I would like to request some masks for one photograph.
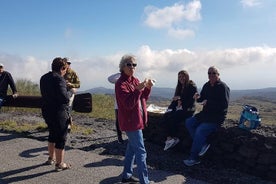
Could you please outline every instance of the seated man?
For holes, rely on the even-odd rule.
[[[188,166],[192,166],[200,163],[199,156],[203,156],[211,145],[207,143],[207,138],[211,133],[216,131],[222,124],[225,120],[228,108],[229,101],[229,97],[230,89],[225,83],[220,80],[219,75],[219,70],[213,66],[208,69],[208,73],[209,81],[205,83],[201,91],[200,95],[197,93],[195,93],[194,98],[203,105],[202,111],[196,114],[192,117],[187,119],[185,123],[188,130],[193,140],[192,146],[189,158],[186,160],[184,160],[184,164]]]

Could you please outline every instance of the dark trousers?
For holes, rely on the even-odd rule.
[[[118,118],[118,109],[115,109],[115,115],[116,123],[115,121],[116,126],[117,136],[119,141],[123,140],[122,139],[122,131],[120,130]]]
[[[173,111],[165,113],[164,118],[165,127],[167,131],[167,138],[168,136],[173,137],[177,137],[177,135],[179,127],[180,124],[185,122],[185,120],[193,115],[195,113],[192,111],[176,110],[178,111]]]

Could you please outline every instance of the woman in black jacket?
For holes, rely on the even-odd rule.
[[[67,64],[64,58],[57,57],[53,60],[52,65],[52,70],[41,77],[40,82],[40,87],[42,98],[42,114],[49,129],[48,146],[49,157],[46,163],[50,165],[55,164],[55,170],[60,171],[71,168],[71,165],[67,163],[64,163],[65,145],[67,137],[67,133],[69,114],[69,109],[68,105],[69,101],[72,91],[67,91],[66,81],[63,76],[65,75],[67,68]]]
[[[164,120],[167,132],[167,141],[166,139],[164,150],[166,150],[176,145],[179,141],[179,140],[176,135],[177,135],[178,126],[181,122],[185,122],[186,118],[190,117],[194,114],[195,110],[195,101],[193,97],[193,95],[197,92],[197,88],[195,84],[192,80],[189,79],[189,75],[187,71],[183,70],[182,70],[178,72],[178,81],[173,99],[167,111],[164,116]]]

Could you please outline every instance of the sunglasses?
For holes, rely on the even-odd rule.
[[[214,72],[208,72],[208,75],[212,75],[210,74],[215,75],[218,73]]]
[[[136,67],[138,65],[135,63],[126,63],[126,66],[131,67]]]

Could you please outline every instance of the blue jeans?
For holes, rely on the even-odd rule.
[[[198,122],[195,117],[191,117],[187,119],[185,123],[188,130],[193,140],[192,146],[189,159],[198,160],[199,158],[199,156],[198,155],[204,145],[207,144],[207,138],[211,133],[216,131],[219,127],[219,125],[215,123],[205,122]]]
[[[136,130],[138,131],[125,132],[128,137],[128,142],[126,151],[125,156],[124,165],[124,169],[122,175],[122,177],[126,179],[132,176],[133,174],[133,170],[134,160],[136,161],[138,172],[139,179],[141,184],[148,184],[149,182],[148,175],[148,171],[146,161],[147,154],[145,148],[144,143],[142,130]]]

